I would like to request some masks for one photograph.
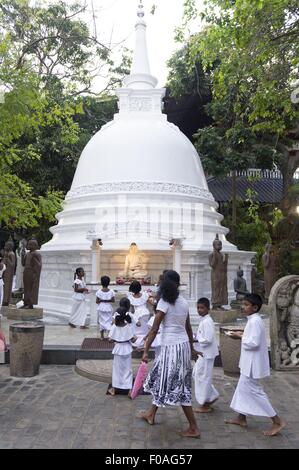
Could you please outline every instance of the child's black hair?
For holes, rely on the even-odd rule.
[[[203,298],[199,298],[197,302],[197,305],[200,304],[204,305],[209,311],[210,307],[210,302],[208,298],[202,297]]]
[[[261,308],[263,303],[261,296],[260,298],[260,295],[253,293],[248,293],[250,294],[245,294],[243,301],[248,301],[251,305],[259,307],[257,309],[258,312]]]
[[[118,326],[122,325],[124,322],[131,323],[132,320],[131,319],[130,315],[127,314],[127,309],[123,307],[118,307],[116,310],[117,315],[115,317],[115,325]]]
[[[76,267],[76,270],[74,274],[74,281],[78,275],[79,277],[79,273],[80,271],[84,271],[85,270],[81,267],[78,267],[77,269]]]
[[[141,290],[141,285],[139,281],[135,280],[133,280],[129,288],[129,291],[135,293],[133,294],[138,294]]]
[[[102,276],[101,279],[101,283],[102,287],[107,288],[109,286],[110,282],[110,278],[107,276]]]
[[[178,289],[180,282],[180,277],[178,273],[176,271],[172,270],[168,270],[164,275],[164,277],[160,287],[160,291],[162,299],[167,302],[174,305],[179,295],[179,289]]]
[[[130,300],[126,297],[124,297],[120,299],[119,303],[119,307],[121,307],[125,308],[128,313],[129,310],[131,305]]]

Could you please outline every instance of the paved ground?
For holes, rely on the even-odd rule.
[[[185,427],[185,420],[180,409],[175,407],[160,410],[156,426],[149,426],[136,416],[138,410],[146,408],[150,402],[150,396],[139,396],[134,402],[123,396],[111,397],[106,395],[107,384],[91,381],[76,374],[72,366],[42,366],[38,377],[24,379],[9,377],[9,366],[0,364],[0,448],[80,448],[131,449],[146,448],[150,449],[235,448],[299,448],[299,374],[273,372],[269,380],[264,381],[265,388],[271,399],[273,404],[289,424],[280,436],[269,438],[262,436],[261,431],[269,425],[266,419],[251,418],[248,430],[224,424],[224,418],[231,416],[229,404],[237,380],[223,376],[222,368],[215,368],[215,384],[222,395],[213,412],[197,417],[203,434],[201,439],[183,439],[176,434],[176,430]],[[111,366],[111,362],[105,366]]]

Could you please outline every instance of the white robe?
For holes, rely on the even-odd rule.
[[[69,322],[77,326],[84,326],[86,321],[87,315],[87,307],[86,296],[84,293],[74,292],[73,297],[73,303],[71,312]],[[85,282],[81,280],[77,279],[74,282],[74,284],[77,284],[79,288],[85,288],[86,286]]]
[[[114,324],[111,328],[109,335],[109,337],[115,341],[115,345],[112,354],[114,354],[112,376],[112,387],[131,390],[133,382],[132,359],[132,345],[130,341],[134,335],[133,324],[127,324],[121,327]]]
[[[100,302],[97,307],[98,319],[98,323],[101,331],[108,331],[111,329],[112,321],[113,310],[112,303],[104,302]],[[101,300],[110,300],[115,296],[114,291],[110,289],[106,292],[103,292],[100,288],[96,293],[96,297],[100,299]]]
[[[213,320],[208,314],[201,318],[197,333],[197,343],[194,344],[196,350],[203,353],[203,356],[198,356],[198,358],[193,369],[193,377],[195,384],[195,396],[197,401],[201,406],[212,401],[216,400],[220,395],[212,383],[214,361],[219,352],[215,336],[215,328]]]
[[[241,353],[239,365],[241,374],[230,407],[237,412],[246,415],[262,416],[271,418],[277,415],[271,404],[258,379],[270,375],[270,371],[268,351],[265,330],[262,320],[258,313],[250,315],[247,319],[247,323],[243,335],[241,345]]]
[[[260,416],[273,418],[277,414],[273,408],[267,396],[258,380],[241,374],[240,378],[231,403],[230,406],[233,410],[239,413],[246,415]]]
[[[193,369],[193,377],[195,385],[195,396],[197,401],[201,406],[212,401],[216,400],[219,396],[218,392],[212,383],[214,359],[209,359],[199,356],[197,360]]]

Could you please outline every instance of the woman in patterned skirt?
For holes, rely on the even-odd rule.
[[[193,335],[189,317],[188,303],[179,293],[180,275],[174,271],[169,271],[165,273],[161,288],[161,297],[158,303],[154,323],[148,335],[142,360],[147,363],[149,349],[157,334],[161,324],[161,351],[158,359],[154,362],[153,367],[146,379],[143,389],[152,393],[152,406],[146,411],[140,413],[140,417],[146,420],[148,424],[154,424],[156,414],[158,407],[164,407],[168,405],[181,405],[190,427],[179,433],[184,437],[201,437],[193,411],[191,399],[191,383],[192,373],[191,358],[198,356],[193,347]]]

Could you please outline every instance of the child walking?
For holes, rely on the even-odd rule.
[[[85,324],[87,316],[86,298],[86,294],[90,292],[88,290],[84,281],[85,272],[83,268],[80,267],[76,269],[74,276],[74,289],[72,310],[71,311],[69,325],[74,328],[79,325],[81,329],[89,328]]]
[[[209,314],[210,304],[209,300],[203,297],[198,300],[197,305],[197,311],[200,317],[200,321],[197,333],[197,342],[194,346],[199,355],[193,369],[193,376],[195,384],[195,397],[200,406],[194,409],[194,412],[203,413],[212,411],[211,404],[215,402],[219,397],[219,393],[215,388],[212,383],[214,360],[219,353],[215,335],[215,328],[213,320]]]
[[[116,310],[116,314],[114,319],[114,323],[109,333],[109,338],[115,342],[115,345],[112,352],[114,356],[113,362],[112,381],[112,387],[107,391],[111,395],[115,395],[115,389],[124,389],[129,390],[128,396],[130,396],[133,382],[132,359],[132,350],[133,350],[131,342],[135,341],[134,332],[134,328],[132,324],[132,320],[125,307],[120,307]]]
[[[100,329],[101,339],[104,339],[104,335],[105,331],[109,331],[111,329],[113,309],[112,305],[115,301],[115,295],[113,290],[108,288],[111,279],[107,276],[102,276],[101,281],[102,289],[99,289],[96,293],[96,302],[98,305],[97,309],[98,315],[98,322]]]
[[[285,423],[281,419],[273,408],[267,396],[258,380],[270,375],[270,369],[268,351],[265,328],[262,320],[258,312],[262,305],[262,300],[260,296],[256,294],[246,294],[242,303],[242,311],[247,317],[247,323],[244,332],[236,331],[230,333],[230,336],[235,339],[241,339],[241,353],[239,365],[241,374],[230,407],[239,414],[235,419],[230,420],[226,420],[226,424],[232,424],[239,425],[243,427],[247,427],[247,415],[261,416],[268,417],[272,420],[272,425],[269,430],[262,433],[267,436],[273,436],[277,434],[285,427]]]
[[[140,348],[144,346],[144,337],[148,332],[148,327],[147,323],[149,319],[150,313],[147,307],[147,304],[149,300],[149,294],[141,291],[141,286],[140,281],[134,280],[129,287],[129,291],[127,295],[131,305],[134,309],[135,333],[137,337],[136,346]]]

